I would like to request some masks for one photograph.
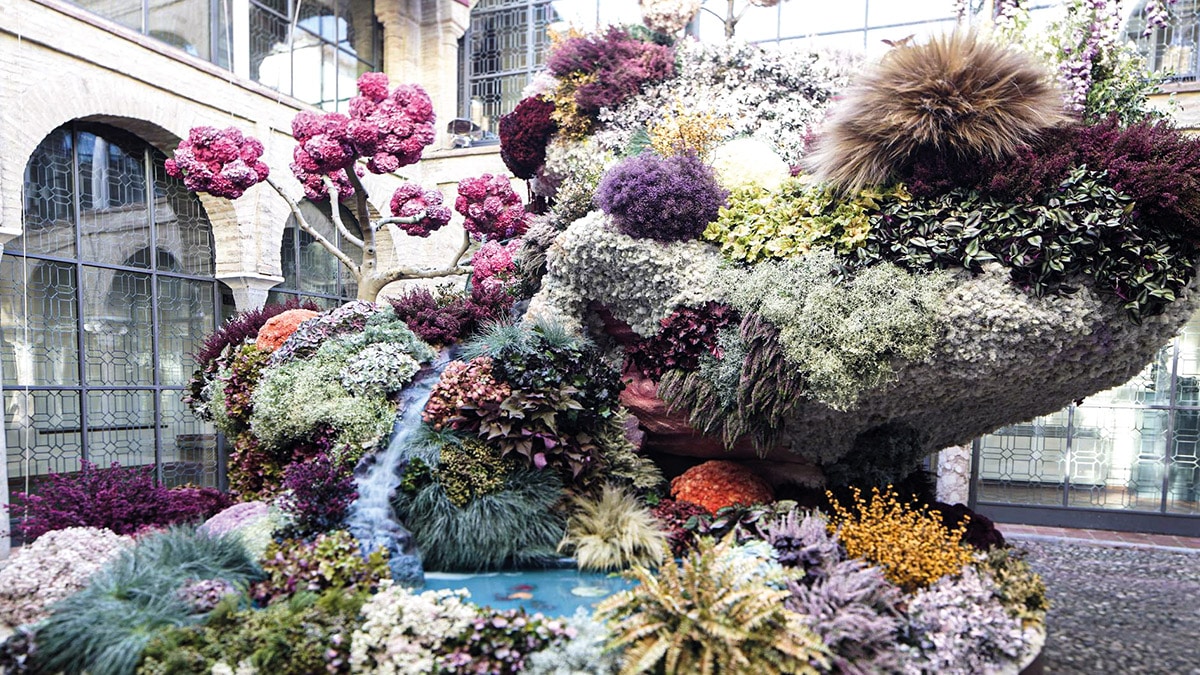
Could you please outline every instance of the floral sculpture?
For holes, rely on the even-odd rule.
[[[183,178],[186,189],[194,191],[210,193],[215,196],[236,199],[252,186],[266,179],[269,174],[269,167],[260,159],[264,149],[261,143],[256,139],[244,136],[238,129],[232,127],[221,130],[205,126],[191,129],[187,138],[180,143],[173,158],[166,160],[165,169],[172,178]]]
[[[562,128],[549,142],[544,176],[533,185],[553,200],[545,222],[559,234],[526,243],[546,260],[529,315],[595,331],[599,323],[627,349],[627,374],[635,378],[622,397],[650,432],[659,436],[689,432],[680,417],[713,441],[691,440],[688,453],[705,457],[767,455],[774,461],[808,463],[850,482],[870,465],[852,457],[887,453],[894,471],[910,469],[921,456],[1011,423],[1049,413],[1082,396],[1120,384],[1137,372],[1192,313],[1200,206],[1190,186],[1200,180],[1200,144],[1152,115],[1130,111],[1145,102],[1139,89],[1111,83],[1100,70],[1091,86],[1132,94],[1092,97],[1083,121],[1071,114],[1071,98],[1056,85],[1051,64],[966,30],[921,44],[898,46],[859,76],[818,128],[816,121],[843,80],[836,63],[784,70],[785,56],[745,55],[736,48],[678,47],[677,75],[642,84],[638,93],[613,101],[581,138]],[[802,97],[794,109],[814,113],[782,127],[773,104],[721,117],[732,121],[720,142],[750,135],[713,153],[716,181],[686,166],[696,155],[657,156],[646,136],[682,113],[671,102],[686,98],[694,114],[731,110],[738,96],[754,101],[760,86]],[[564,96],[573,85],[564,79],[550,95],[559,117],[577,110]],[[590,193],[597,209],[587,214],[574,192]],[[720,322],[694,316],[721,308]],[[566,42],[559,47],[571,57],[581,46]],[[729,155],[739,151],[755,157],[741,164]],[[739,67],[748,62],[773,64],[771,68]]]

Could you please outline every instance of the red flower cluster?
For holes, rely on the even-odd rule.
[[[389,96],[387,78],[383,73],[366,73],[359,77],[358,85],[361,95],[352,99],[349,106],[351,120],[348,127],[349,135],[360,155],[368,158],[367,169],[376,174],[390,173],[401,167],[419,162],[424,148],[433,142],[435,137],[433,105],[429,96],[421,86],[407,84],[399,85]]]
[[[773,490],[768,483],[745,467],[732,461],[712,460],[691,468],[671,481],[671,496],[677,500],[691,502],[704,507],[714,514],[721,508],[735,504],[750,505],[773,502],[774,498]]]
[[[554,104],[537,97],[528,97],[519,102],[512,112],[500,118],[498,129],[501,147],[501,158],[507,167],[517,178],[528,179],[533,177],[545,161],[547,144],[558,128],[551,116],[555,109]]]
[[[182,178],[187,189],[196,192],[205,192],[214,196],[236,199],[242,195],[246,189],[266,179],[269,174],[269,167],[260,159],[264,150],[262,143],[252,137],[244,136],[238,129],[231,127],[221,130],[207,126],[191,128],[187,138],[181,141],[173,157],[165,161],[165,169],[168,175],[177,179]]]
[[[463,179],[458,186],[458,196],[454,208],[466,217],[464,228],[481,239],[507,239],[523,234],[528,226],[528,216],[519,197],[513,190],[508,176],[485,174],[479,177]]]
[[[291,309],[272,317],[265,322],[258,332],[255,344],[256,348],[263,351],[273,351],[279,348],[298,328],[300,324],[317,316],[318,312],[306,309]]]
[[[695,541],[695,533],[686,527],[693,518],[711,515],[704,507],[690,502],[665,499],[651,509],[651,514],[661,525],[665,532],[673,557],[683,557],[691,548]]]
[[[436,189],[426,190],[416,183],[405,183],[394,192],[390,204],[392,215],[396,217],[412,217],[425,214],[417,223],[401,223],[396,225],[410,236],[425,237],[448,223],[452,215],[450,209],[443,205],[443,195]]]

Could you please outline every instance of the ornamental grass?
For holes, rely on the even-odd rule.
[[[833,516],[830,527],[836,530],[849,558],[862,558],[881,567],[889,580],[909,593],[928,587],[947,575],[958,574],[964,566],[972,562],[972,549],[960,543],[966,528],[966,521],[950,531],[944,526],[940,515],[924,507],[901,503],[888,487],[882,492],[873,487],[870,501],[864,501],[860,489],[853,489],[854,499],[848,508],[836,502],[832,503]]]

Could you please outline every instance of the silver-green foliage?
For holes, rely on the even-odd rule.
[[[862,393],[891,381],[900,362],[919,363],[928,357],[941,331],[935,317],[951,279],[946,273],[915,274],[890,264],[879,264],[850,276],[836,273],[837,267],[833,252],[819,250],[796,260],[761,263],[749,268],[722,268],[718,280],[724,297],[742,313],[757,313],[777,327],[786,358],[795,365],[805,378],[807,395],[837,410],[852,409]]]
[[[555,555],[555,548],[565,532],[565,518],[553,508],[563,498],[563,483],[555,472],[547,470],[520,469],[507,476],[503,490],[476,497],[460,508],[452,502],[441,484],[436,481],[425,484],[412,493],[398,490],[393,503],[398,519],[411,530],[426,569],[475,571],[540,563]]]
[[[419,364],[401,345],[392,343],[377,343],[369,346],[348,360],[340,375],[341,384],[351,394],[358,397],[385,396],[395,393],[408,384],[419,369]]]
[[[523,672],[532,675],[612,675],[618,672],[620,665],[620,652],[604,650],[611,635],[602,622],[595,620],[585,608],[580,608],[569,620],[569,625],[575,632],[574,638],[555,643],[543,650],[531,654],[527,660]]]
[[[143,649],[159,629],[195,624],[202,618],[176,592],[188,582],[217,579],[243,587],[263,576],[257,564],[234,535],[212,537],[187,526],[148,536],[126,551],[94,577],[87,588],[55,605],[51,615],[38,629],[37,672],[89,673],[93,675],[130,675],[135,672]]]

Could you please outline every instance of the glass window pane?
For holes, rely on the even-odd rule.
[[[1176,412],[1173,433],[1173,444],[1168,473],[1167,512],[1172,513],[1200,514],[1200,448],[1200,410],[1181,410]]]
[[[80,257],[86,260],[110,264],[149,267],[150,223],[146,201],[145,148],[126,148],[127,141],[98,136],[87,131],[77,133],[77,154],[79,166],[79,184],[78,195],[80,211],[81,246]]]
[[[155,463],[155,393],[151,390],[126,390],[118,391],[92,390],[87,393],[88,452],[90,461],[105,468],[115,462],[125,466],[143,466]]]
[[[218,474],[217,437],[213,424],[199,420],[182,400],[182,391],[166,390],[161,393],[162,453],[163,483],[168,486],[189,485],[216,487]]]
[[[159,250],[169,252],[178,265],[170,270],[194,276],[211,276],[214,272],[214,245],[211,224],[198,197],[185,189],[181,181],[167,176],[163,164],[163,156],[154,157],[155,184],[154,189],[155,199],[154,210],[156,233],[155,241]]]
[[[85,375],[90,385],[133,385],[153,383],[153,355],[151,278],[149,274],[119,271],[102,268],[84,267],[83,292],[84,297],[83,328],[85,335]]]
[[[0,262],[0,333],[3,357],[2,366],[5,386],[78,385],[78,333],[75,265],[4,255]]]
[[[211,37],[210,32],[214,18],[211,14],[211,0],[154,0],[149,4],[148,34],[189,54],[210,61],[211,51]]]
[[[143,30],[142,20],[143,16],[143,4],[141,0],[70,0],[75,4],[94,13],[140,32]]]
[[[73,136],[69,128],[63,127],[53,132],[41,142],[27,162],[24,185],[24,233],[5,247],[12,251],[22,250],[28,253],[66,258],[75,258],[76,239],[74,203]]]
[[[250,32],[250,78],[286,94],[291,94],[291,60],[287,54],[288,40],[288,22],[285,14],[273,11],[253,1],[250,6],[249,24]]]
[[[1071,489],[1070,502],[1071,506],[1147,511],[1158,511],[1161,506],[1161,487],[1169,416],[1167,411],[1132,408],[1112,408],[1085,404],[1076,409],[1076,437],[1073,445],[1070,472]]]
[[[9,479],[11,489],[26,491],[30,486],[26,479],[30,477],[78,470],[81,450],[81,422],[79,393],[75,391],[36,391],[6,390],[4,394],[5,408],[5,428]]]
[[[158,280],[159,342],[159,383],[165,386],[182,386],[186,384],[196,366],[192,356],[202,345],[205,337],[215,329],[214,304],[213,300],[214,282],[196,281],[161,275]]]
[[[1009,426],[981,438],[979,481],[976,488],[979,501],[1017,504],[1061,506],[1064,474],[1067,464],[1067,414],[1060,412],[1027,423]]]

